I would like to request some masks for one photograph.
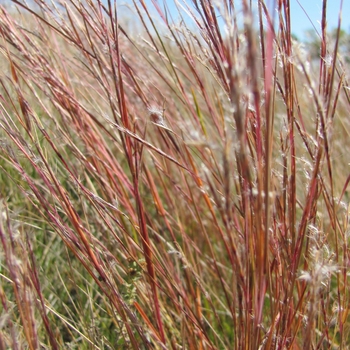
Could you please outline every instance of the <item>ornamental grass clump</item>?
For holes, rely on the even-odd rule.
[[[0,46],[1,58],[0,91],[0,196],[1,285],[0,348],[98,349],[347,349],[350,337],[348,264],[349,180],[349,98],[348,73],[340,43],[341,15],[337,32],[328,37],[326,23],[326,0],[323,5],[318,56],[291,35],[290,0],[278,1],[270,9],[265,1],[215,2],[208,0],[171,3],[135,1],[131,5],[135,26],[122,17],[116,2],[66,0],[53,2],[12,0],[9,5],[0,7]]]

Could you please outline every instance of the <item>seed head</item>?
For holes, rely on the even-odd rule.
[[[150,120],[154,123],[165,127],[163,115],[164,114],[164,110],[159,108],[160,107],[153,106],[148,107],[148,109]]]

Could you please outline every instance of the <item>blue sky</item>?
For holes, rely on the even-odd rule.
[[[312,24],[320,31],[320,24],[322,12],[322,0],[298,0],[291,0],[292,31],[301,39],[303,39],[303,32],[308,29],[312,29]],[[337,27],[341,0],[328,0],[327,11],[327,24],[329,30]],[[348,32],[350,32],[350,0],[343,0],[342,28]],[[302,5],[312,21],[311,23],[302,9],[300,5]]]
[[[322,12],[322,0],[290,0],[292,23],[292,32],[301,40],[305,39],[305,31],[309,29],[313,29],[313,25],[320,32],[320,24]],[[341,0],[327,0],[327,17],[328,29],[330,30],[337,27]],[[348,32],[350,32],[350,0],[343,0],[343,9],[342,28]],[[169,10],[176,16],[177,10],[174,4],[174,0],[157,0],[161,4],[166,1]],[[119,0],[119,5],[123,4],[132,3],[132,0]],[[150,9],[153,8],[151,0],[145,0]],[[236,6],[240,7],[241,0],[235,0]],[[272,4],[275,0],[265,0],[267,4]],[[188,0],[186,1],[189,3],[192,1]],[[304,9],[309,17],[305,14]]]
[[[312,29],[312,22],[319,31],[321,17],[323,0],[290,0],[292,20],[292,31],[299,39],[303,40],[304,36],[304,32],[308,29]],[[328,0],[327,13],[328,25],[328,29],[332,29],[336,27],[338,22],[338,18],[341,0]],[[350,33],[350,0],[343,0],[343,8],[342,29],[343,29]],[[132,0],[111,0],[116,1],[123,13],[130,17],[131,13],[130,11],[126,10],[126,5],[132,6]],[[174,0],[158,0],[159,3],[166,2],[173,13],[177,11],[174,5]],[[242,0],[233,0],[236,6],[240,7]],[[278,0],[265,0],[268,5]],[[145,0],[151,9],[152,7],[151,0]],[[311,19],[311,22],[303,11],[302,6],[305,10]],[[0,3],[10,3],[10,1],[0,0]],[[213,3],[222,1],[220,0],[213,0]],[[191,0],[185,0],[190,4]],[[253,2],[257,2],[257,0],[253,0]]]

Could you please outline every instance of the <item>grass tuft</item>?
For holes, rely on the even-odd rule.
[[[1,57],[0,92],[0,242],[0,296],[2,308],[0,319],[0,349],[63,349],[348,349],[350,333],[348,264],[349,181],[348,126],[349,94],[345,33],[341,29],[341,15],[337,31],[327,32],[326,1],[324,0],[320,33],[310,47],[296,40],[291,31],[290,1],[282,0],[275,4],[276,11],[269,10],[266,1],[216,2],[206,0],[176,3],[179,24],[172,19],[174,15],[169,3],[134,1],[132,8],[139,22],[133,26],[121,17],[116,2],[66,0],[52,2],[11,0],[11,6],[0,6],[0,49]]]

